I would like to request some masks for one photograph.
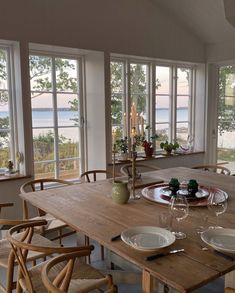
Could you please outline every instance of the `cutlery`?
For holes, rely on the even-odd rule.
[[[164,253],[160,253],[153,255],[145,257],[146,262],[147,261],[150,261],[158,258],[172,254],[174,254],[180,252],[184,252],[184,249],[174,249],[176,250],[172,250],[168,252]]]
[[[233,261],[234,261],[234,257],[219,251],[215,250],[214,249],[214,253],[219,256],[223,257],[228,260]]]
[[[113,241],[117,240],[121,238],[121,237],[120,233],[119,235],[117,235],[111,238],[111,241]]]

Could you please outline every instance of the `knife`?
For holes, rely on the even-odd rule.
[[[175,249],[177,250],[172,250],[166,253],[160,253],[153,255],[145,257],[146,262],[147,261],[150,261],[158,258],[172,254],[174,254],[180,252],[184,252],[184,249]]]

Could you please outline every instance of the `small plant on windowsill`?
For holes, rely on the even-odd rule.
[[[160,145],[161,149],[165,150],[168,155],[170,155],[172,152],[172,150],[175,150],[179,148],[179,146],[178,142],[170,143],[172,142],[164,141],[166,142],[161,142]]]
[[[117,139],[116,142],[117,149],[120,153],[122,155],[120,156],[122,161],[123,160],[127,160],[128,158],[128,139],[127,137],[123,137],[125,138]]]
[[[153,134],[155,135],[150,136],[150,140],[147,139],[145,133],[144,134],[144,135],[136,137],[137,145],[142,145],[140,146],[144,147],[145,155],[147,157],[152,157],[154,152],[154,140],[158,138],[159,137],[158,134]],[[152,128],[148,125],[144,128],[148,131],[152,130],[150,129]]]

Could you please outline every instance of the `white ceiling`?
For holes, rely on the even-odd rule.
[[[197,36],[201,41],[207,44],[213,44],[231,41],[235,39],[235,29],[226,19],[224,9],[224,5],[223,0],[150,0],[154,2],[170,16],[180,23],[185,27],[193,34]]]

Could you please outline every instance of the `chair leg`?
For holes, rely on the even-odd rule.
[[[90,245],[90,241],[89,237],[85,235],[85,245],[88,246]],[[88,260],[87,260],[89,264],[91,264],[91,260],[90,253],[87,257]]]
[[[104,254],[104,246],[101,245],[100,247],[101,251],[101,260],[104,260],[105,259]]]

